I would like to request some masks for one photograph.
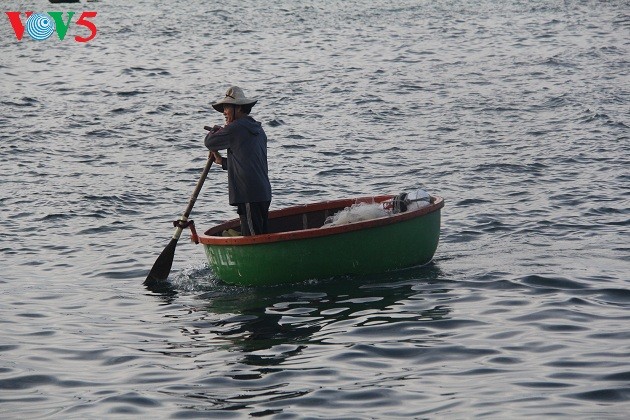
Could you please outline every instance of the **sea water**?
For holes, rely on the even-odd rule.
[[[64,5],[12,0],[2,2],[3,11],[76,11],[96,11],[97,38],[83,44],[74,40],[87,30],[72,23],[63,42],[54,34],[46,41],[17,40],[5,14],[0,12],[0,401],[0,418],[497,418],[625,418],[630,410],[629,254],[629,55],[630,24],[627,1],[386,1],[170,2],[112,0]],[[202,248],[182,236],[176,251],[169,290],[158,294],[141,286],[151,266],[167,243],[205,165],[204,128],[224,121],[211,107],[232,84],[259,100],[252,113],[267,132],[270,175],[273,191],[272,210],[326,200],[400,193],[419,186],[445,199],[440,242],[432,264],[403,271],[266,288],[241,288],[223,284],[207,266]],[[200,231],[237,215],[228,203],[226,173],[213,166],[191,215]]]

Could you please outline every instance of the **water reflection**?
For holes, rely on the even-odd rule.
[[[200,404],[191,410],[206,410],[209,404],[215,410],[250,409],[250,415],[270,414],[272,406],[258,407],[261,401],[299,400],[308,405],[316,404],[318,384],[344,380],[341,371],[354,372],[352,382],[358,381],[369,390],[373,385],[373,371],[365,366],[377,363],[382,372],[387,372],[391,380],[400,376],[400,369],[418,358],[430,358],[441,352],[444,338],[443,331],[434,331],[428,325],[436,325],[449,318],[452,309],[448,303],[456,298],[436,263],[425,266],[392,273],[350,278],[342,278],[277,287],[257,288],[242,288],[216,283],[194,297],[193,302],[179,319],[182,335],[188,339],[196,370],[203,372],[195,383],[194,399]],[[314,383],[307,386],[300,378],[310,378]],[[168,392],[179,392],[178,387],[170,387]],[[163,298],[170,300],[174,295],[168,294]],[[185,299],[176,299],[175,307]],[[382,403],[380,394],[374,398]]]
[[[277,365],[298,354],[309,345],[322,345],[347,341],[352,344],[363,327],[387,331],[400,322],[419,324],[447,318],[452,309],[442,298],[451,291],[442,284],[443,275],[435,263],[430,265],[392,273],[360,277],[335,279],[271,288],[220,288],[208,291],[198,297],[204,304],[194,310],[204,313],[204,322],[194,331],[209,336],[215,336],[227,340],[243,353],[243,363],[258,366]],[[271,354],[263,350],[279,349]],[[345,338],[346,332],[353,336]]]

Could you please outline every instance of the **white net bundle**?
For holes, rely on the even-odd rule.
[[[357,203],[338,212],[333,215],[328,217],[324,223],[325,227],[337,226],[384,217],[389,216],[391,213],[384,209],[383,205],[379,203]]]
[[[325,220],[323,227],[328,227],[337,226],[391,216],[395,214],[407,211],[413,211],[430,205],[430,195],[425,191],[420,188],[410,193],[404,193],[399,195],[388,201],[381,203],[357,203],[340,211],[329,217]]]

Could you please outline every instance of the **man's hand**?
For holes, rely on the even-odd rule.
[[[214,162],[219,165],[222,165],[222,157],[219,153],[218,151],[210,151],[209,156],[209,158],[214,157]]]
[[[215,132],[219,131],[222,127],[218,125],[216,125],[212,127],[206,126],[204,126],[204,129],[210,132],[210,134],[217,133]]]

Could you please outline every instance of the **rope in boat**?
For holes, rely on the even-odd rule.
[[[197,244],[199,243],[199,240],[197,232],[195,227],[194,220],[191,219],[186,221],[178,220],[173,221],[173,225],[174,227],[183,229],[190,228],[191,232],[191,237],[193,241]]]

